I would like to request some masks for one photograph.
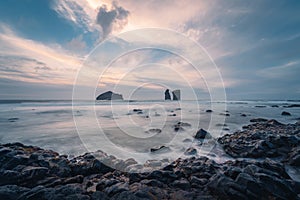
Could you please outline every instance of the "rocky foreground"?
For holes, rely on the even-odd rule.
[[[127,173],[112,168],[105,165],[91,153],[70,159],[64,155],[60,155],[56,152],[18,143],[0,145],[0,199],[8,200],[13,199],[88,199],[208,199],[300,199],[300,182],[293,180],[286,171],[286,166],[292,166],[297,170],[300,166],[299,151],[300,145],[300,123],[284,125],[274,120],[266,121],[245,126],[243,130],[230,135],[226,135],[218,139],[228,154],[238,159],[219,164],[205,157],[183,159],[179,159],[161,169],[146,173]],[[117,165],[128,166],[137,164],[132,158],[126,161],[118,162]],[[97,156],[108,158],[104,153],[98,152]]]

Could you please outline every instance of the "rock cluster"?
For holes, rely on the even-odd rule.
[[[236,132],[233,134],[228,134],[218,139],[219,143],[222,144],[225,151],[227,153],[233,157],[238,158],[275,158],[283,160],[298,166],[300,166],[300,156],[297,156],[297,152],[299,152],[300,140],[300,123],[290,124],[282,124],[275,120],[270,120],[266,122],[263,120],[256,120],[262,122],[248,125],[243,127],[244,130]]]
[[[191,147],[186,153],[189,157],[184,159],[180,158],[160,169],[149,172],[139,173],[133,173],[123,172],[119,170],[127,166],[138,165],[134,159],[115,162],[114,169],[104,164],[118,160],[100,151],[93,154],[89,153],[73,158],[69,158],[52,151],[33,146],[28,146],[18,143],[0,145],[0,199],[70,199],[74,200],[79,199],[91,200],[96,199],[299,199],[300,191],[300,183],[292,179],[286,171],[285,165],[293,165],[299,168],[299,158],[300,152],[299,143],[300,123],[284,125],[274,120],[265,122],[252,124],[244,127],[245,129],[230,135],[224,136],[218,139],[228,154],[237,157],[260,158],[265,159],[239,159],[225,162],[220,164],[206,157],[191,157],[198,152]],[[158,147],[158,151],[166,147]]]

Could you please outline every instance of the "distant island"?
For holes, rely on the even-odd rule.
[[[101,94],[95,99],[98,100],[123,100],[123,96],[120,94],[115,93],[111,91],[107,91],[107,92]]]
[[[173,91],[172,90],[173,100],[173,101],[177,101],[181,99],[180,94],[180,90],[178,89]],[[166,89],[165,94],[165,100],[171,100],[170,90],[168,89]]]

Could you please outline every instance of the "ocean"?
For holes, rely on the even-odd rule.
[[[33,145],[53,150],[71,157],[88,152],[100,150],[121,159],[133,158],[141,163],[151,160],[175,159],[179,157],[185,157],[184,151],[192,147],[198,150],[196,156],[206,155],[221,163],[229,158],[224,153],[215,140],[205,140],[200,142],[193,137],[200,128],[206,130],[215,138],[241,129],[245,125],[250,123],[250,119],[257,118],[275,119],[283,123],[295,123],[300,118],[300,108],[289,106],[293,104],[300,104],[300,101],[235,101],[219,102],[197,101],[84,101],[43,101],[1,100],[0,105],[0,143],[20,142],[29,145]],[[290,112],[290,116],[280,115],[284,111]],[[165,147],[156,152],[150,150],[161,147]],[[176,132],[175,128],[180,121],[180,127]],[[211,112],[207,112],[210,108]]]

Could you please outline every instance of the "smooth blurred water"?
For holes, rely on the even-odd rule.
[[[241,129],[242,125],[249,124],[249,119],[260,117],[270,119],[275,119],[283,123],[295,123],[300,116],[300,108],[289,108],[283,107],[290,104],[299,104],[299,102],[279,101],[232,101],[228,102],[184,101],[140,101],[130,102],[126,101],[102,102],[76,101],[72,107],[72,101],[0,101],[0,143],[21,142],[28,145],[35,145],[69,155],[78,155],[88,151],[94,151],[99,149],[123,159],[133,157],[141,162],[151,159],[175,158],[183,154],[186,149],[193,145],[201,154],[209,152],[215,143],[205,149],[205,145],[200,146],[197,142],[193,141],[193,137],[199,128],[207,130],[215,137]],[[162,145],[169,146],[169,151],[159,154],[150,153],[150,148]],[[184,131],[174,132],[174,126],[178,121],[190,123],[192,127],[184,127]],[[289,111],[292,116],[281,116],[282,111]],[[161,133],[149,132],[149,129],[161,129]],[[220,124],[225,124],[229,130],[224,130]],[[142,109],[140,113],[134,112],[133,109]],[[227,110],[230,116],[221,115]],[[206,109],[212,109],[213,113],[207,113]],[[216,157],[222,158],[222,151]],[[241,114],[246,114],[246,117],[241,117]],[[280,107],[271,107],[277,105]]]

